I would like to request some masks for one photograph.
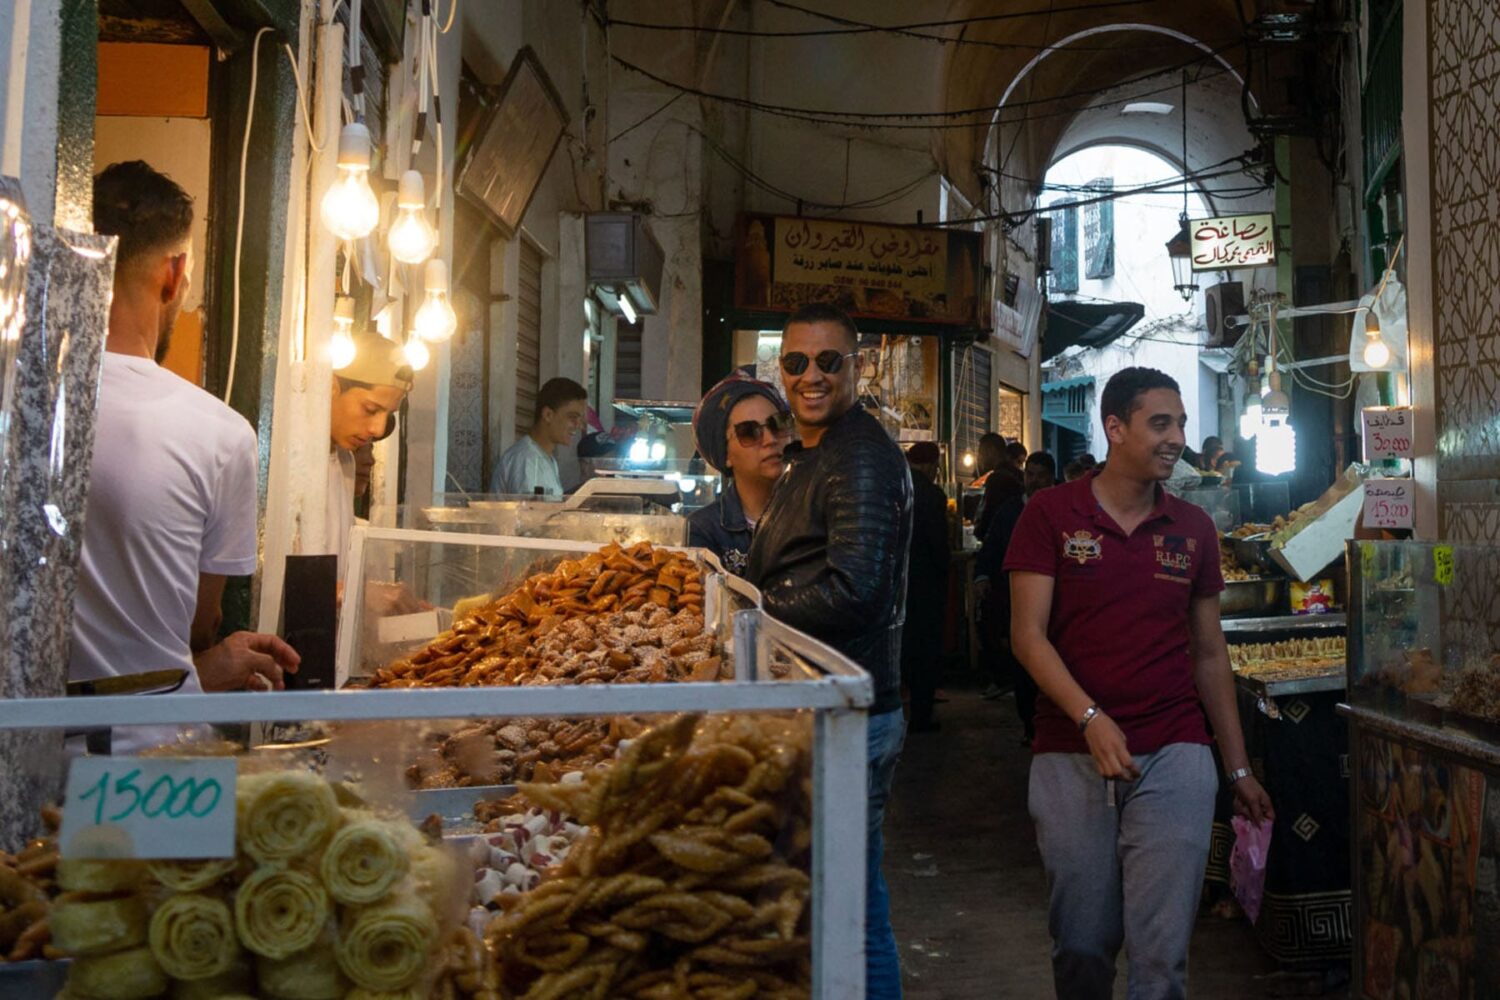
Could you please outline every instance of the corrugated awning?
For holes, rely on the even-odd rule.
[[[1102,347],[1116,340],[1144,317],[1144,305],[1137,303],[1109,303],[1089,302],[1066,299],[1048,302],[1048,320],[1043,344],[1042,361],[1050,360],[1072,346]]]

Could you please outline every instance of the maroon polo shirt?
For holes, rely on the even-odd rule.
[[[1157,504],[1148,518],[1128,537],[1093,497],[1094,475],[1039,492],[1028,501],[1008,547],[1004,570],[1048,574],[1055,582],[1047,635],[1075,679],[1095,703],[1121,727],[1131,753],[1151,753],[1173,743],[1209,743],[1206,723],[1196,687],[1190,645],[1190,604],[1195,597],[1215,595],[1224,589],[1216,528],[1206,512],[1157,488]],[[1043,693],[1036,704],[1034,752],[1088,753],[1087,743],[1074,722]]]

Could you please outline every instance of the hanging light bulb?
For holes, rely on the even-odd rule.
[[[975,457],[973,453],[967,451],[962,454],[962,463],[965,469],[972,469],[975,463]]]
[[[428,363],[430,359],[430,351],[422,339],[416,336],[409,336],[403,348],[403,353],[409,365],[414,371],[423,369]]]
[[[632,442],[628,454],[629,460],[636,463],[642,463],[647,461],[649,457],[650,447],[646,439],[642,437],[636,437]]]
[[[651,461],[656,462],[664,460],[666,456],[666,445],[663,440],[657,439],[650,444],[650,457]]]
[[[398,190],[398,213],[390,228],[388,239],[389,250],[397,261],[409,264],[420,264],[432,255],[438,241],[438,235],[426,218],[425,187],[421,173],[409,169],[402,175]]]
[[[1295,432],[1289,420],[1290,397],[1281,390],[1279,373],[1272,368],[1268,377],[1269,391],[1262,400],[1261,424],[1257,438],[1256,465],[1258,470],[1270,476],[1292,471],[1296,464],[1296,445]]]
[[[321,217],[324,225],[340,240],[352,240],[366,237],[379,222],[379,204],[368,180],[371,161],[371,141],[368,129],[361,123],[352,123],[342,127],[338,147],[338,180],[325,192],[320,205]]]
[[[1257,361],[1251,359],[1246,380],[1244,399],[1244,408],[1239,421],[1239,436],[1246,440],[1254,440],[1260,428],[1262,413],[1262,396],[1259,375],[1259,366]]]
[[[1367,340],[1363,353],[1363,359],[1366,365],[1373,369],[1383,369],[1391,362],[1391,352],[1384,342],[1381,332],[1381,325],[1373,307],[1366,310],[1365,329]]]
[[[336,299],[334,314],[334,328],[329,340],[329,355],[331,367],[335,371],[345,368],[354,361],[356,354],[356,347],[352,334],[354,315],[354,300],[351,296],[338,295]]]
[[[457,329],[457,317],[449,297],[449,275],[446,262],[440,258],[435,258],[427,262],[425,272],[425,285],[426,295],[413,320],[414,332],[423,340],[435,343],[445,341],[452,337]]]

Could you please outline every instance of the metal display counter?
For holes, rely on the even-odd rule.
[[[1500,997],[1500,693],[1500,604],[1494,592],[1500,573],[1500,546],[1405,542],[1356,542],[1348,550],[1352,592],[1348,666],[1349,704],[1340,707],[1348,719],[1353,776],[1355,997]]]
[[[833,649],[763,614],[754,590],[724,575],[705,553],[693,552],[706,572],[707,629],[718,632],[734,668],[732,679],[706,682],[312,691],[81,697],[0,700],[0,730],[53,731],[60,752],[65,730],[128,726],[193,727],[271,719],[310,720],[304,726],[326,733],[314,752],[327,761],[328,773],[354,774],[371,801],[415,815],[462,813],[476,798],[501,789],[455,789],[434,794],[409,792],[404,779],[408,750],[420,744],[424,728],[434,722],[481,719],[636,717],[659,720],[672,713],[761,714],[805,718],[810,729],[811,861],[810,928],[813,996],[851,1000],[864,996],[865,858],[847,845],[864,843],[866,817],[866,723],[874,691],[869,676]],[[350,581],[377,575],[372,557],[383,543],[401,581],[433,596],[460,592],[476,569],[507,564],[519,569],[595,550],[585,543],[377,529],[356,530]],[[356,660],[363,615],[357,601],[341,632],[340,665]],[[250,754],[303,753],[307,748],[257,748]],[[37,975],[53,975],[59,963],[46,963]],[[0,984],[3,995],[32,996]]]
[[[1351,950],[1349,861],[1347,732],[1345,720],[1336,711],[1346,684],[1341,670],[1327,675],[1279,680],[1236,675],[1237,701],[1251,764],[1273,801],[1276,814],[1268,860],[1262,908],[1256,927],[1257,937],[1267,953],[1288,969],[1314,967],[1344,962]],[[1337,635],[1345,632],[1346,618],[1341,613],[1229,620],[1222,624],[1229,642],[1266,642]],[[1224,790],[1215,827],[1212,869],[1227,884],[1229,852],[1234,840],[1228,821],[1233,797]]]

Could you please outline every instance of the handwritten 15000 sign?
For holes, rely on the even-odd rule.
[[[68,781],[61,839],[63,856],[79,858],[205,858],[233,856],[234,839],[236,763],[235,759],[142,759],[123,757],[88,757],[72,760]]]
[[[1276,261],[1275,220],[1272,214],[1249,215],[1196,220],[1189,223],[1191,239],[1191,265],[1194,272],[1274,265]]]

